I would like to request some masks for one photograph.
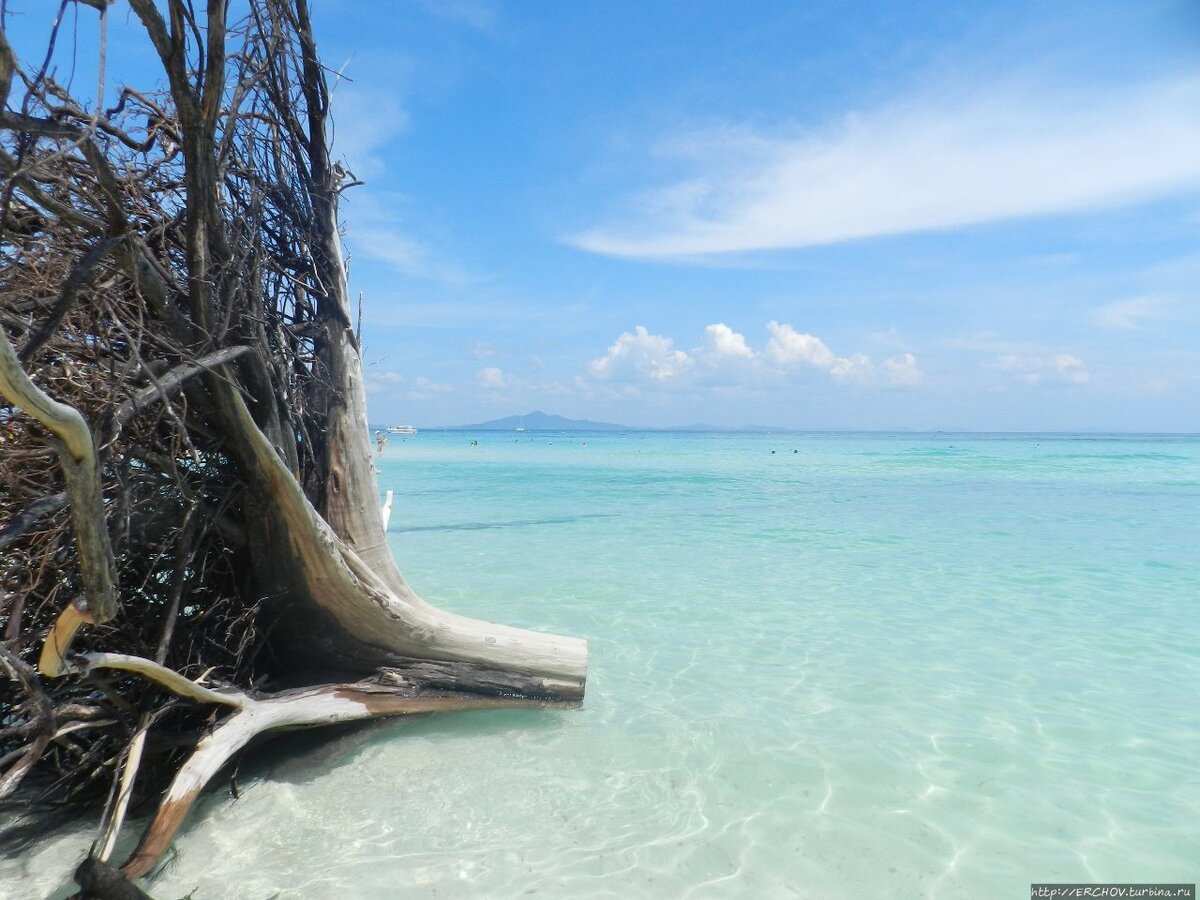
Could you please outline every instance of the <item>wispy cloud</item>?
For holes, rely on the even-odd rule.
[[[392,371],[369,371],[366,377],[365,386],[368,395],[378,397],[402,397],[412,400],[424,400],[453,393],[457,390],[453,385],[435,382],[427,377],[419,376],[411,379],[402,374]]]
[[[781,137],[733,128],[671,140],[662,151],[679,159],[693,174],[636,199],[630,216],[567,238],[575,246],[598,253],[641,258],[700,258],[715,254],[829,244],[858,238],[946,228],[1132,202],[1200,185],[1200,78],[1143,84],[1123,89],[1051,90],[1042,85],[992,87],[958,97],[920,96],[869,112],[850,114],[826,129]]]
[[[332,113],[335,157],[344,161],[351,174],[366,184],[347,191],[341,205],[341,213],[348,226],[346,245],[353,254],[383,263],[407,277],[451,284],[465,284],[477,281],[423,238],[415,235],[411,222],[415,218],[412,199],[397,188],[388,160],[391,146],[404,137],[410,126],[410,119],[393,84],[384,89],[343,81],[332,92]]]
[[[987,367],[1009,375],[1018,381],[1029,385],[1048,384],[1070,384],[1079,385],[1089,383],[1091,377],[1086,364],[1076,356],[1066,353],[1058,353],[1048,356],[1021,356],[1010,354],[998,355]]]
[[[405,213],[408,205],[405,197],[395,192],[370,190],[358,188],[350,193],[342,205],[343,216],[348,225],[345,244],[352,255],[365,257],[385,264],[406,277],[459,286],[476,284],[487,279],[473,276],[435,250],[430,243],[412,235]]]
[[[423,376],[419,376],[413,381],[414,394],[424,397],[453,393],[456,389],[453,385],[435,382]]]
[[[477,31],[486,32],[491,30],[496,22],[497,14],[494,5],[480,0],[418,0],[418,5],[430,14],[470,28]]]
[[[365,388],[368,395],[386,394],[399,390],[407,385],[407,379],[400,373],[392,371],[374,371],[368,370],[365,381]]]
[[[404,274],[414,277],[422,277],[427,272],[431,255],[428,246],[406,234],[394,225],[365,216],[360,225],[354,229],[348,244],[353,250],[378,261],[386,263]]]
[[[471,357],[476,360],[481,360],[486,359],[494,355],[495,351],[491,343],[478,341],[471,344],[469,350]]]
[[[1101,328],[1119,330],[1135,330],[1143,327],[1148,322],[1166,317],[1170,314],[1172,305],[1171,299],[1161,295],[1144,295],[1110,302],[1091,310],[1091,321]]]
[[[481,387],[488,389],[501,389],[507,387],[510,383],[511,379],[505,374],[503,370],[497,367],[485,367],[477,372],[475,378],[476,383]]]
[[[385,152],[387,147],[409,129],[410,118],[393,89],[385,90],[360,86],[358,83],[340,82],[332,93],[333,149],[335,157],[343,159],[354,174],[363,179],[369,179],[382,175],[386,170]]]

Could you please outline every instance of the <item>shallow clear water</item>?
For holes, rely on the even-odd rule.
[[[313,759],[266,747],[238,802],[214,794],[178,843],[178,857],[150,887],[156,896],[323,898],[683,897],[980,898],[1023,896],[1030,882],[1196,881],[1200,853],[1200,438],[920,435],[423,434],[390,442],[379,484],[396,492],[390,535],[402,568],[420,594],[457,612],[589,637],[592,669],[583,711],[468,713],[401,723],[327,744]],[[72,832],[20,860],[0,861],[0,879],[24,887],[57,885],[87,838]]]

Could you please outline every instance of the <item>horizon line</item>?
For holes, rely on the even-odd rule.
[[[600,434],[617,432],[690,433],[795,434],[915,434],[1002,435],[1009,436],[1042,435],[1094,437],[1113,436],[1181,437],[1200,438],[1200,431],[1139,430],[1117,429],[1033,429],[1002,430],[961,428],[917,428],[911,427],[877,428],[782,426],[762,426],[750,425],[738,426],[692,425],[657,426],[627,425],[616,423],[596,423],[610,426],[603,429],[525,428],[522,433],[562,433],[567,432]],[[490,431],[502,433],[518,433],[506,428],[482,428],[477,425],[416,425],[418,432],[467,432]],[[389,426],[379,423],[368,423],[368,430],[382,430]]]

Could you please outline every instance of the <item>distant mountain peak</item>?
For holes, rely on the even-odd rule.
[[[610,423],[573,419],[553,414],[548,414],[538,409],[523,415],[514,415],[478,423],[453,426],[449,426],[444,430],[482,431],[484,430],[511,431],[521,428],[527,431],[624,431],[633,430],[627,426]]]

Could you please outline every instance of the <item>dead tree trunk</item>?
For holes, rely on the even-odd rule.
[[[205,782],[247,741],[266,731],[383,716],[497,705],[576,704],[583,698],[588,653],[582,640],[483,622],[440,610],[417,597],[395,566],[381,523],[367,425],[360,350],[353,326],[336,209],[346,181],[328,146],[329,92],[317,54],[306,0],[251,0],[247,19],[230,23],[225,0],[211,0],[201,22],[187,0],[128,0],[162,65],[166,94],[125,89],[114,108],[88,110],[41,69],[23,68],[0,33],[0,402],[0,600],[0,661],[14,679],[0,696],[0,798],[42,764],[78,795],[101,779],[113,784],[102,845],[108,849],[133,796],[145,798],[175,779],[125,874],[137,877],[153,866]],[[193,754],[156,751],[147,738],[168,731]],[[212,706],[229,711],[210,732],[198,724]],[[339,671],[352,680],[322,684],[320,671]],[[272,679],[306,687],[265,692]],[[86,1],[104,21],[108,4]]]

